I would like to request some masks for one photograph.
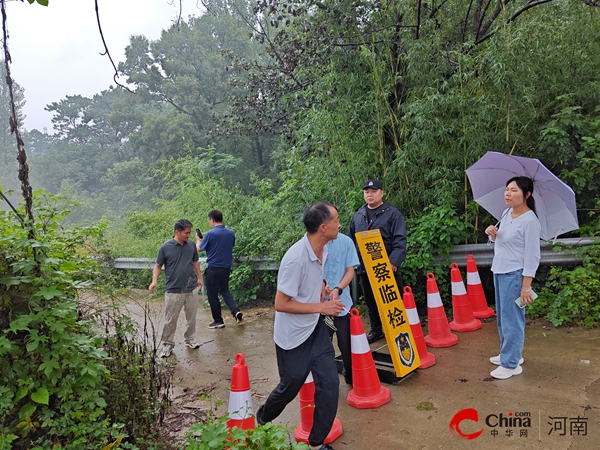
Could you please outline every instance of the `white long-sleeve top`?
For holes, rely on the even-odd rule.
[[[539,265],[540,257],[540,231],[541,227],[538,219],[534,212],[530,210],[514,219],[511,218],[512,207],[503,216],[496,236],[494,250],[494,256],[491,269],[493,273],[500,274],[512,272],[516,270],[523,269],[523,276],[535,277],[535,274]]]

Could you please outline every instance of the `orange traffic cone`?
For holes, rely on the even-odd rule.
[[[353,389],[348,393],[347,400],[348,404],[357,408],[376,408],[390,401],[391,400],[389,389],[381,385],[374,361],[359,313],[355,307],[350,310],[350,324],[352,360]]]
[[[418,369],[425,369],[435,364],[435,355],[428,352],[427,347],[425,343],[423,334],[411,287],[405,285],[403,299],[406,312],[417,349],[421,363]]]
[[[487,301],[485,295],[474,257],[471,253],[467,257],[467,290],[471,305],[474,317],[478,319],[482,319],[490,317],[495,314],[494,310],[487,305]]]
[[[424,339],[427,346],[434,347],[449,347],[458,343],[458,337],[450,332],[450,330],[435,277],[432,273],[427,273],[427,296],[428,318],[428,334]]]
[[[314,400],[315,388],[312,373],[309,374],[298,395],[300,406],[300,414],[301,420],[299,424],[294,430],[294,436],[297,442],[304,442],[308,444],[308,438],[313,427],[314,411]],[[339,437],[343,432],[341,423],[339,419],[335,417],[331,430],[324,441],[325,444],[329,444]]]
[[[451,281],[453,312],[453,320],[449,324],[450,329],[453,331],[464,332],[473,331],[481,328],[482,326],[481,322],[474,317],[471,307],[470,301],[462,279],[460,271],[456,263],[452,263],[450,266],[451,270]]]
[[[245,363],[243,354],[239,353],[236,356],[236,362],[233,368],[232,373],[230,393],[228,411],[230,419],[227,423],[228,428],[238,427],[245,430],[255,428],[255,423],[249,379],[248,368]]]

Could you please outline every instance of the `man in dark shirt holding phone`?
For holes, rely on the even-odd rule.
[[[225,327],[221,311],[221,305],[219,299],[220,294],[238,324],[243,321],[243,314],[238,308],[229,289],[229,280],[233,258],[233,249],[235,242],[235,235],[233,231],[223,225],[223,215],[221,211],[213,210],[208,213],[208,217],[211,228],[204,237],[197,229],[196,242],[198,250],[206,252],[208,265],[204,272],[206,291],[211,309],[213,321],[208,327],[213,329]]]

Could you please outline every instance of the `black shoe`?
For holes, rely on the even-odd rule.
[[[262,410],[263,410],[264,406],[264,404],[259,407],[255,416],[258,425],[265,425],[266,422],[265,422],[260,418]]]
[[[380,330],[371,330],[367,337],[368,343],[370,344],[375,342],[385,337],[383,332]]]
[[[225,326],[224,322],[220,321],[222,322],[213,321],[209,326],[210,329],[224,328]]]
[[[349,374],[347,370],[346,372],[345,366],[342,371],[342,374],[344,378],[345,383],[351,385],[352,385],[352,375],[351,370]]]
[[[236,323],[239,324],[243,322],[243,316],[242,312],[238,310],[235,314]]]

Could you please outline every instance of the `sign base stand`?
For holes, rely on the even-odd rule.
[[[372,351],[372,354],[380,382],[388,384],[395,385],[409,377],[416,372],[414,371],[408,373],[402,377],[397,377],[394,369],[394,365],[390,354]],[[336,366],[338,373],[342,373],[343,364],[342,366],[341,354],[335,357]]]

